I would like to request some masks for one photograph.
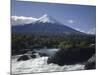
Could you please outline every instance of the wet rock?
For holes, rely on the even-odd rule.
[[[62,66],[63,65],[68,65],[80,63],[86,62],[95,52],[95,48],[89,48],[91,47],[87,48],[75,48],[63,49],[59,50],[55,55],[49,58],[48,59],[47,63],[49,64],[52,63],[57,64]]]
[[[36,58],[36,55],[30,55],[31,58]]]
[[[23,55],[19,57],[17,61],[25,61],[30,59],[31,58],[27,55]]]
[[[90,69],[96,69],[96,58],[95,54],[86,62],[85,69],[89,70]]]
[[[45,53],[39,53],[40,57],[45,56],[49,56]]]

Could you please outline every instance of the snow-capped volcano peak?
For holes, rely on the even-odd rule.
[[[45,22],[50,23],[56,23],[57,21],[50,16],[49,16],[46,14],[45,14],[37,20],[39,21],[37,22],[47,23]]]
[[[46,14],[45,13],[42,17],[36,18],[32,17],[18,16],[12,16],[11,19],[11,24],[14,25],[23,25],[33,23],[33,24],[38,23],[59,23],[59,22],[55,20],[55,19],[50,16]]]

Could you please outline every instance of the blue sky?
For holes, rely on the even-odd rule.
[[[96,19],[96,7],[94,6],[78,5],[67,4],[63,4],[47,3],[31,2],[27,2],[17,1],[17,2],[14,0],[12,0],[12,8],[11,15],[14,16],[22,16],[33,17],[38,18],[45,14],[49,14],[48,15],[53,17],[54,18],[58,21],[64,24],[65,25],[69,26],[75,29],[88,33],[88,32],[91,33],[95,33]]]

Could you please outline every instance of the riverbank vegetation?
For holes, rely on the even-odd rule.
[[[12,54],[18,54],[27,52],[24,50],[31,49],[29,50],[34,49],[49,48],[59,48],[63,49],[70,48],[82,48],[86,47],[85,48],[94,44],[95,44],[95,36],[91,35],[85,35],[87,36],[81,35],[82,36],[78,35],[74,35],[64,36],[57,37],[59,36],[37,36],[31,35],[17,34],[12,34],[11,42],[12,46],[11,45],[12,50]]]

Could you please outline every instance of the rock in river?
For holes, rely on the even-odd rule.
[[[62,66],[63,65],[68,65],[80,63],[86,62],[95,52],[95,48],[89,48],[91,47],[87,48],[74,48],[62,49],[57,52],[54,56],[50,57],[49,57],[47,62],[48,64],[51,63],[57,64]]]

